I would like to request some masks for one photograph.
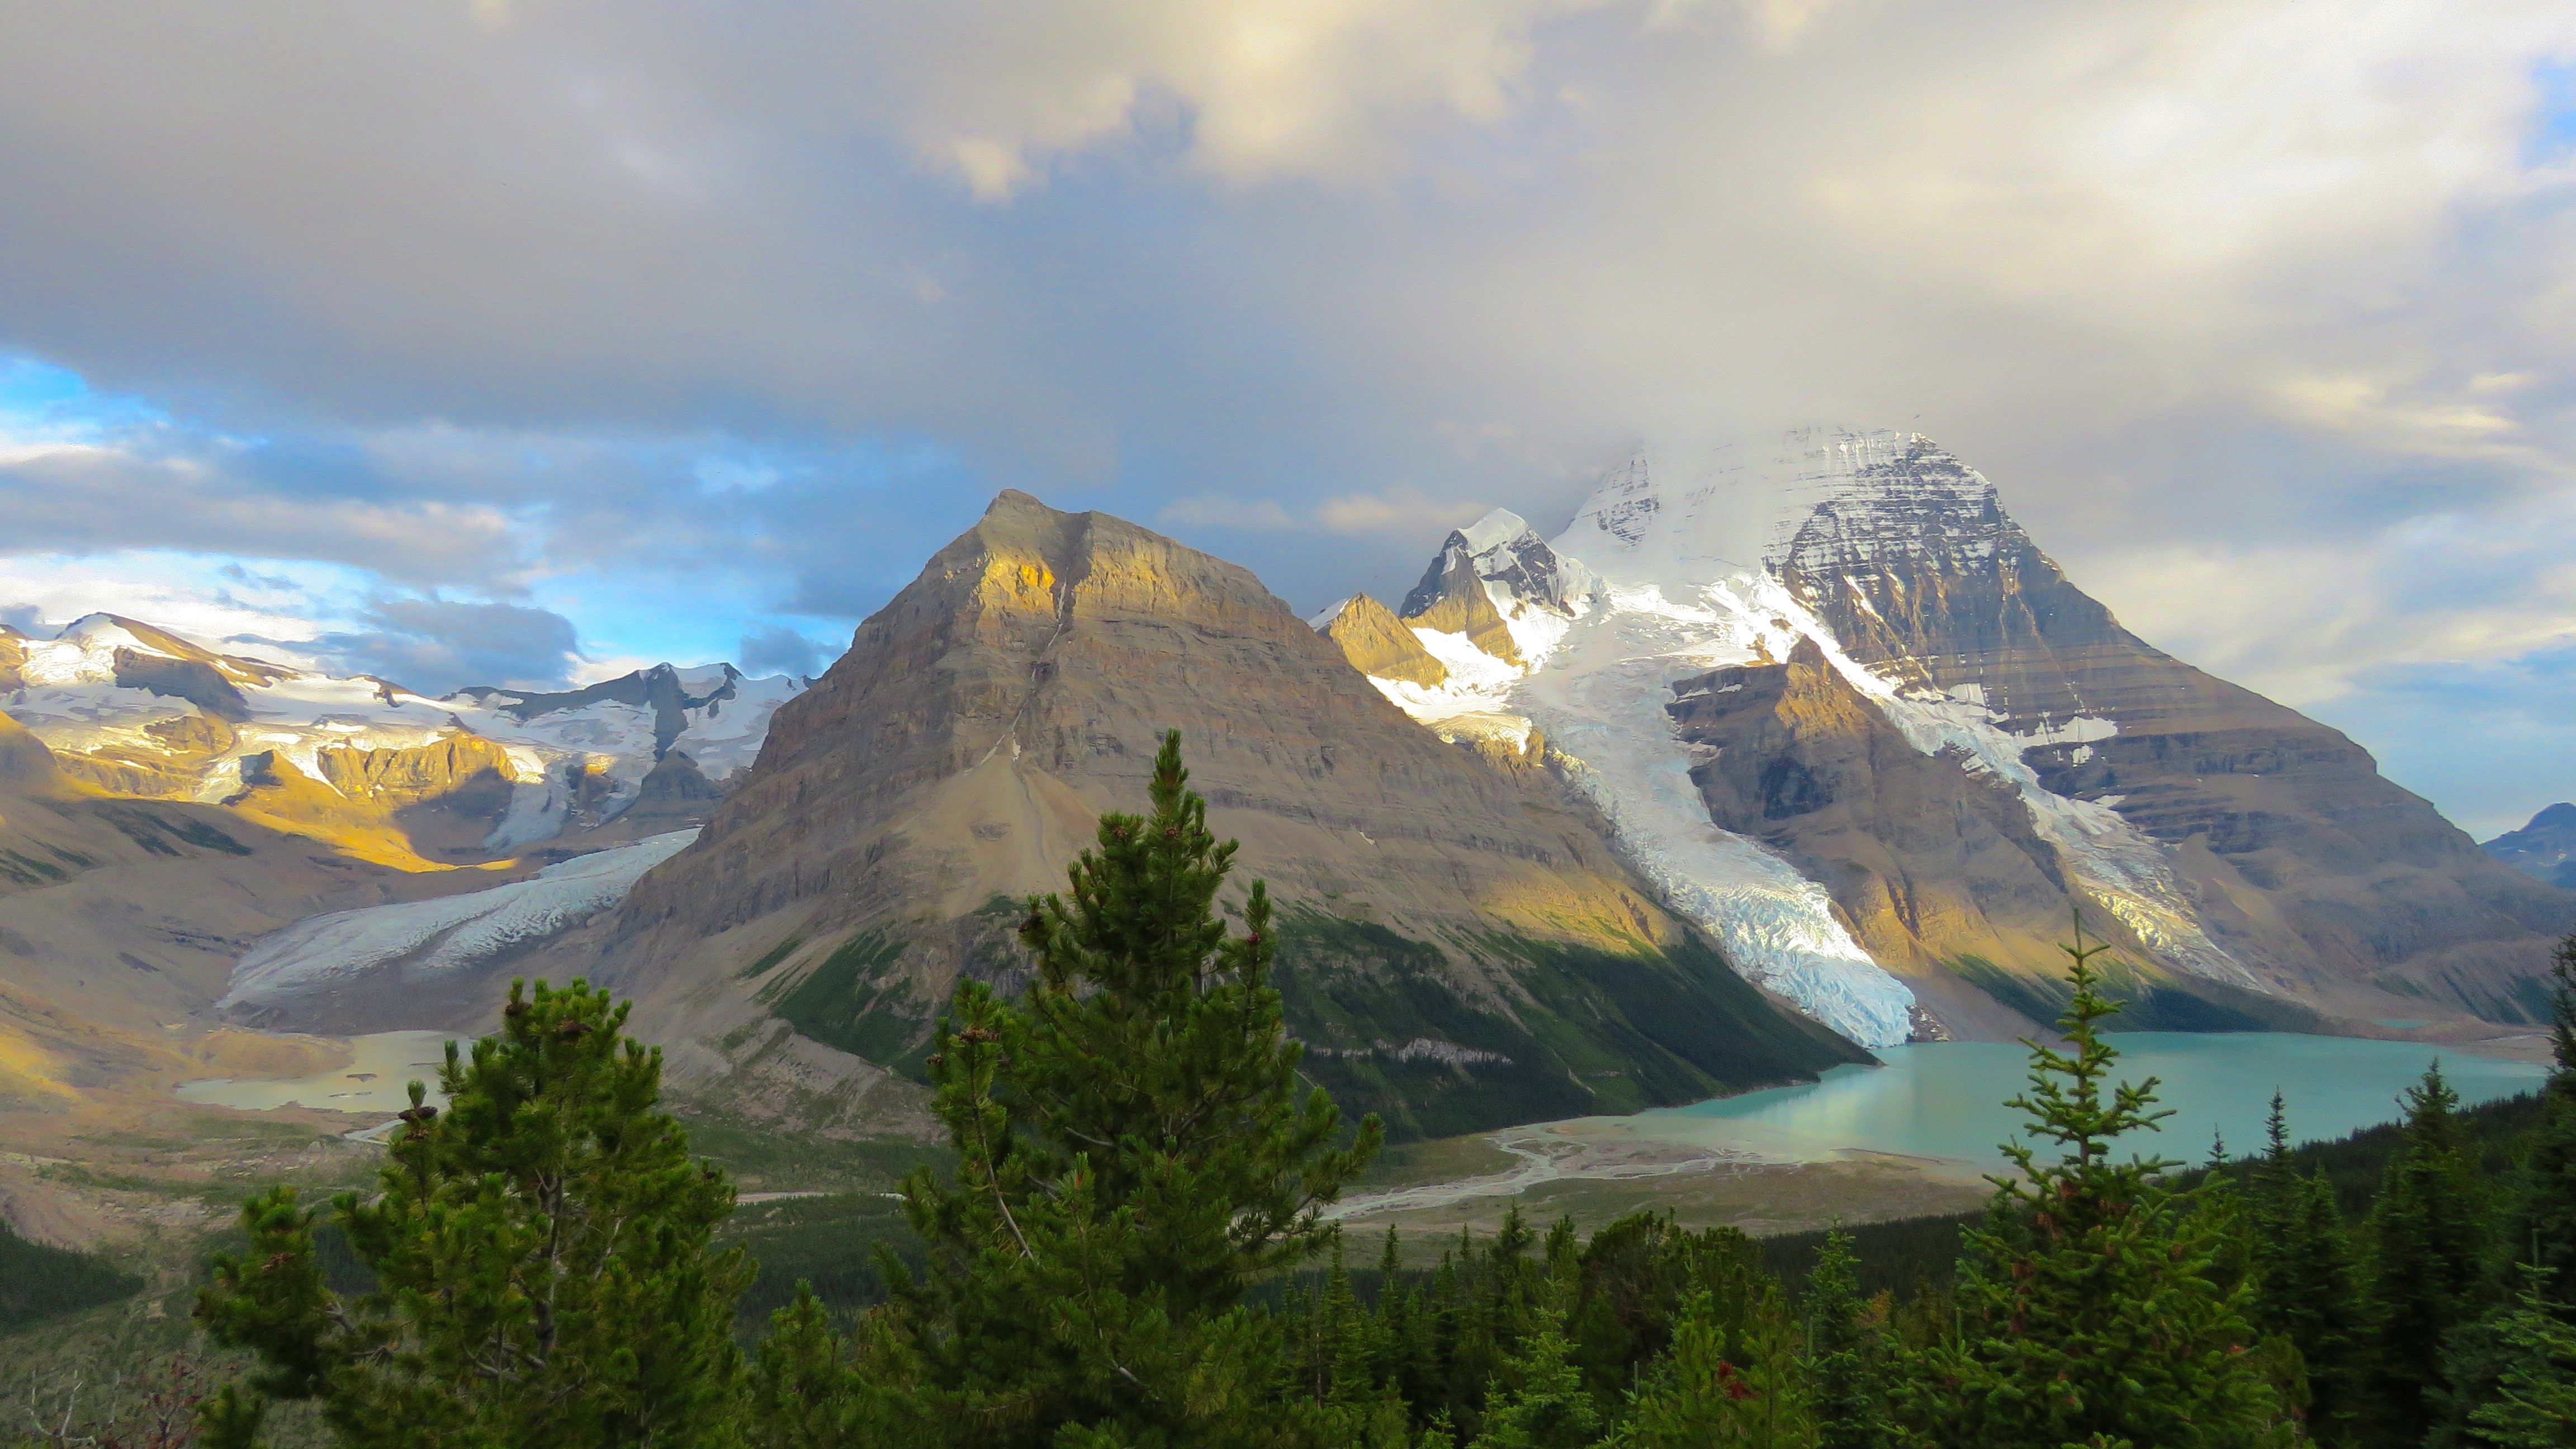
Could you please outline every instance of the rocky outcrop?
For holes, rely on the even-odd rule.
[[[1668,713],[1696,761],[1690,773],[1717,826],[1765,841],[1829,888],[1875,959],[1921,970],[1971,955],[2016,965],[2050,966],[2073,899],[2055,854],[2037,834],[2019,797],[2000,781],[1962,769],[1960,759],[1921,752],[1829,664],[1813,641],[1801,640],[1785,662],[1719,669],[1677,681]]]
[[[1239,878],[1264,877],[1284,909],[1281,978],[1300,1037],[1332,1047],[1431,1037],[1486,1056],[1394,1060],[1367,1052],[1313,1063],[1348,1103],[1390,1112],[1399,1131],[1432,1132],[1689,1096],[1808,1072],[1852,1053],[1757,995],[1638,887],[1603,846],[1595,819],[1542,772],[1501,772],[1417,727],[1246,571],[1104,514],[1063,514],[1008,492],[855,635],[850,651],[811,690],[780,710],[757,765],[692,848],[641,881],[599,953],[651,1006],[727,1019],[708,1002],[749,972],[770,1004],[811,1037],[880,1061],[903,1061],[964,973],[1015,980],[1017,900],[1063,884],[1063,868],[1105,810],[1140,808],[1159,735],[1177,727],[1215,829],[1243,841]]]
[[[1441,552],[1402,604],[1401,617],[1410,627],[1463,635],[1477,648],[1499,660],[1516,665],[1523,663],[1510,631],[1494,605],[1478,569],[1475,548],[1463,531],[1452,532]]]
[[[507,750],[493,741],[459,732],[421,746],[368,748],[353,746],[326,747],[315,751],[314,760],[321,779],[344,796],[390,810],[431,803],[454,802],[459,796],[480,796],[484,808],[496,817],[506,807],[515,770]]]
[[[2576,889],[2576,804],[2562,802],[2543,808],[2524,827],[2484,842],[2481,848],[2493,858],[2534,879],[2562,888]]]
[[[1392,612],[1365,592],[1341,603],[1319,627],[1341,650],[1347,660],[1364,675],[1432,687],[1447,683],[1448,671]]]

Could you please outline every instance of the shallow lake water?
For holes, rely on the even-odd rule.
[[[2456,1046],[2287,1034],[2121,1033],[2106,1037],[2121,1053],[2113,1074],[2122,1080],[2159,1077],[2159,1107],[2176,1111],[2160,1129],[2122,1141],[2123,1151],[2198,1162],[2206,1156],[2215,1130],[2239,1156],[2262,1147],[2267,1103],[2276,1088],[2283,1094],[2292,1137],[2300,1141],[2333,1138],[2401,1116],[2398,1094],[2438,1058],[2447,1081],[2471,1105],[2536,1089],[2546,1072],[2539,1064],[2472,1055]],[[1948,1159],[1989,1167],[2004,1163],[1998,1145],[2017,1131],[2023,1116],[2001,1104],[2025,1089],[2029,1052],[2017,1043],[1932,1043],[1884,1049],[1882,1067],[1837,1067],[1813,1084],[1765,1090],[1625,1119],[1637,1135],[1700,1145],[1736,1147],[1780,1160],[1815,1161],[1853,1151]]]
[[[397,1112],[409,1106],[408,1081],[421,1080],[428,1086],[428,1101],[443,1105],[446,1097],[438,1090],[438,1073],[451,1032],[399,1031],[358,1036],[350,1040],[356,1056],[348,1065],[302,1077],[273,1079],[208,1079],[184,1083],[176,1090],[184,1101],[249,1110],[264,1110],[290,1105],[354,1112]]]

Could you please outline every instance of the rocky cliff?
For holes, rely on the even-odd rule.
[[[1280,981],[1315,1074],[1354,1107],[1385,1111],[1398,1132],[1435,1132],[1668,1101],[1802,1075],[1856,1055],[1744,984],[1611,856],[1588,809],[1542,772],[1502,770],[1419,729],[1246,571],[1104,514],[1064,514],[1009,492],[856,633],[850,650],[811,690],[779,710],[758,763],[694,846],[643,879],[596,950],[667,1020],[700,1022],[695,1038],[743,1066],[776,1044],[755,1006],[811,1039],[883,1064],[911,1061],[961,974],[1014,982],[1021,959],[1009,936],[1027,893],[1055,888],[1102,811],[1140,808],[1158,736],[1177,727],[1216,830],[1243,841],[1239,875],[1265,878],[1283,910]]]

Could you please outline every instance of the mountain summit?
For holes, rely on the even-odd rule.
[[[1553,764],[1597,801],[1625,854],[1748,972],[1859,1043],[1884,1046],[1919,1032],[2007,1033],[2050,1018],[2070,911],[2146,963],[2132,1023],[2215,1027],[2420,1014],[2426,1003],[2499,1020],[2529,1019],[2551,938],[2576,917],[2576,899],[2505,871],[2338,732],[2154,650],[2073,585],[2009,514],[1986,477],[1921,435],[1817,428],[1688,460],[1643,451],[1608,473],[1553,541],[1502,511],[1451,535],[1401,613],[1443,678],[1371,672],[1383,693],[1445,737],[1512,740],[1543,731]]]
[[[1382,1110],[1398,1132],[1430,1133],[1669,1102],[1806,1074],[1858,1055],[1749,988],[1613,856],[1589,807],[1515,750],[1484,756],[1443,742],[1403,715],[1249,572],[1112,516],[1062,513],[1010,491],[856,632],[850,649],[808,692],[780,707],[758,763],[694,845],[641,880],[599,951],[647,1001],[749,1064],[778,1044],[754,1024],[763,1007],[804,1037],[878,1063],[902,1065],[920,1051],[961,974],[1010,982],[1022,968],[1012,934],[1030,893],[1062,888],[1064,867],[1107,811],[1140,808],[1160,735],[1176,727],[1214,830],[1243,842],[1238,879],[1265,878],[1281,907],[1278,979],[1313,1075],[1354,1110]]]

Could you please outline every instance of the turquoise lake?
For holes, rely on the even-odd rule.
[[[2277,1087],[2284,1097],[2292,1136],[2300,1141],[2335,1138],[2400,1116],[2398,1097],[2435,1059],[2464,1102],[2478,1103],[2536,1089],[2546,1074],[2542,1065],[2474,1055],[2455,1046],[2286,1034],[2123,1033],[2105,1038],[2121,1052],[2114,1074],[2125,1080],[2159,1077],[2159,1106],[2176,1110],[2160,1129],[2123,1142],[2137,1153],[2199,1162],[2218,1130],[2234,1155],[2262,1146],[2267,1102]],[[2022,1116],[2000,1105],[2025,1088],[2029,1053],[2017,1043],[1936,1043],[1885,1049],[1882,1067],[1839,1066],[1813,1084],[1772,1089],[1626,1118],[1640,1135],[1735,1147],[1783,1160],[1819,1160],[1850,1151],[1951,1159],[1987,1167],[2003,1164],[1998,1145],[2017,1131]]]

